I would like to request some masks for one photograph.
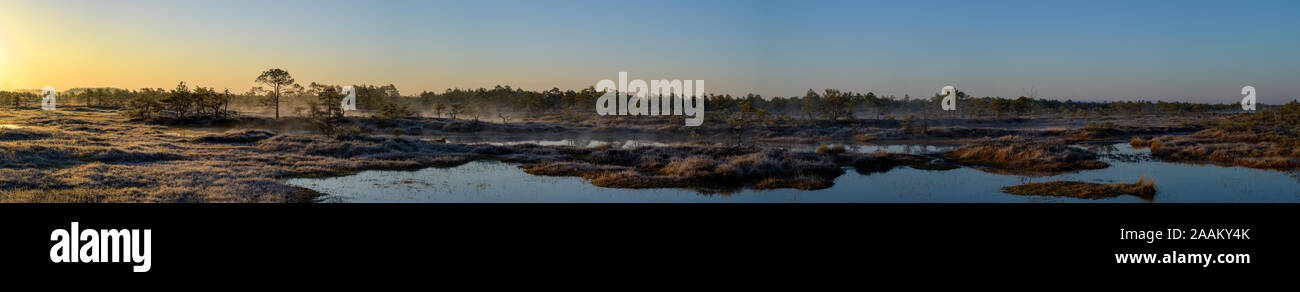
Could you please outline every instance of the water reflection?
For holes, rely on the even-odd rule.
[[[666,136],[661,137],[652,135],[639,136],[617,135],[596,135],[573,138],[569,135],[495,135],[491,136],[474,135],[470,136],[446,136],[435,139],[441,139],[445,138],[447,143],[470,144],[486,144],[502,146],[533,144],[545,146],[559,146],[592,147],[601,146],[606,143],[615,148],[632,148],[642,146],[661,146],[673,143],[681,143],[690,142],[691,140],[678,137]]]
[[[908,144],[871,144],[845,145],[850,151],[860,153],[873,153],[877,152],[896,153],[915,154],[919,155],[926,154],[932,154],[950,151],[954,149],[955,145],[933,144],[924,144],[910,143]]]
[[[1150,159],[1147,150],[1133,148],[1124,142],[1107,145],[1113,150],[1099,152],[1101,159],[1110,164],[1109,168],[1046,176],[1025,176],[996,174],[969,168],[961,168],[943,171],[900,166],[884,172],[872,172],[866,175],[851,171],[837,178],[832,188],[808,191],[790,189],[772,190],[741,189],[727,196],[703,195],[697,191],[682,189],[618,189],[597,187],[581,178],[535,176],[524,173],[514,164],[491,161],[477,161],[451,168],[431,168],[415,171],[366,171],[347,177],[290,179],[288,183],[313,189],[331,195],[333,199],[350,202],[1143,202],[1142,198],[1127,195],[1098,200],[1039,196],[1020,196],[1000,192],[1001,187],[1026,183],[1065,180],[1101,183],[1130,183],[1144,176],[1156,182],[1158,191],[1154,202],[1300,202],[1300,175],[1294,173],[1244,168],[1162,162]],[[943,146],[931,147],[881,146],[860,146],[854,151],[943,151]],[[1127,155],[1147,157],[1133,160],[1121,158]]]
[[[718,140],[705,140],[682,138],[681,135],[656,136],[599,135],[574,138],[563,136],[532,135],[496,136],[476,136],[447,136],[427,139],[436,140],[446,139],[446,143],[473,144],[485,144],[503,146],[530,144],[546,146],[601,147],[607,145],[612,148],[623,149],[629,149],[644,146],[664,146],[676,143],[707,142],[729,141],[728,139]],[[824,145],[829,146],[839,145],[845,146],[847,150],[860,153],[872,153],[880,151],[891,153],[922,154],[931,154],[952,151],[956,146],[952,144],[919,142],[913,143],[861,143],[841,141],[827,141],[819,143],[804,143],[800,144],[767,142],[752,142],[761,145],[786,149],[811,152]]]

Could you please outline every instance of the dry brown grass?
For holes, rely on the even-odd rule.
[[[452,144],[415,137],[370,136],[366,133],[401,133],[435,135],[442,133],[480,131],[511,132],[609,131],[585,126],[526,123],[501,124],[430,118],[395,120],[385,127],[362,119],[350,119],[345,126],[360,128],[359,136],[329,137],[301,131],[302,119],[239,118],[234,125],[248,129],[190,135],[168,126],[132,122],[112,111],[70,109],[53,112],[34,110],[0,110],[0,123],[18,127],[0,127],[0,202],[292,202],[310,200],[319,194],[281,182],[289,177],[342,175],[369,169],[412,169],[433,166],[454,166],[479,158],[521,163],[525,172],[541,175],[580,176],[601,187],[676,187],[702,189],[745,188],[783,188],[816,189],[830,187],[846,166],[852,166],[862,173],[885,171],[901,165],[938,170],[955,167],[942,159],[904,154],[859,154],[835,147],[812,153],[747,145],[724,145],[705,142],[627,149],[524,145],[506,146]],[[949,158],[1012,169],[1063,170],[1106,167],[1090,153],[1027,142],[1039,136],[1031,131],[984,128],[931,128],[931,136],[954,137],[1007,137],[996,141],[987,141],[949,153]],[[835,123],[812,126],[764,127],[775,136],[800,140],[833,138],[843,140],[869,137],[884,140],[899,136],[896,127],[863,123],[860,132],[853,124]],[[733,130],[722,127],[697,129],[701,135],[712,135]]]
[[[1142,177],[1134,183],[1101,184],[1095,183],[1068,181],[1058,181],[1035,183],[1004,187],[1001,189],[1005,192],[1020,195],[1058,196],[1091,199],[1109,198],[1127,194],[1137,196],[1148,200],[1153,198],[1156,193],[1155,182]]]
[[[585,157],[576,155],[567,160],[546,160],[521,166],[527,173],[540,175],[577,176],[587,178],[595,185],[604,187],[633,188],[681,187],[713,190],[750,186],[761,189],[784,188],[817,189],[829,187],[835,178],[844,173],[833,155],[737,146],[676,144],[665,147],[641,147],[631,150],[598,150]]]
[[[946,154],[946,157],[960,162],[986,166],[998,171],[1002,171],[1031,174],[1036,173],[1051,173],[1102,168],[1109,167],[1107,163],[1098,160],[1096,155],[1087,151],[1068,147],[1064,144],[1059,142],[1027,142],[1005,141],[987,141],[985,142],[962,146]]]
[[[1204,162],[1226,165],[1249,167],[1253,168],[1289,170],[1300,169],[1300,103],[1294,101],[1283,106],[1252,113],[1228,116],[1209,123],[1213,127],[1190,135],[1157,137],[1150,147],[1153,156],[1170,161],[1199,163]]]
[[[1155,143],[1154,139],[1144,139],[1140,137],[1133,137],[1132,139],[1131,137],[1129,144],[1135,148],[1138,148],[1147,147],[1151,146],[1154,141]]]
[[[1239,166],[1262,169],[1278,169],[1283,170],[1300,169],[1300,145],[1293,144],[1280,137],[1263,137],[1225,131],[1217,129],[1209,129],[1187,136],[1164,136],[1142,141],[1143,143],[1132,144],[1136,147],[1149,147],[1153,156],[1167,161],[1199,163],[1210,163],[1233,166]]]

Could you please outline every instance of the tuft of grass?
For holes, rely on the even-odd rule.
[[[1099,123],[1095,122],[1091,122],[1086,126],[1082,128],[1074,130],[1066,131],[1067,136],[1071,139],[1076,140],[1104,140],[1111,139],[1114,137],[1126,135],[1126,131],[1122,130],[1112,122]]]
[[[633,170],[625,170],[623,171],[602,173],[591,178],[592,184],[597,186],[615,188],[653,188],[676,187],[684,187],[689,185],[682,182],[680,177],[653,175],[646,174]]]
[[[1153,198],[1156,193],[1155,181],[1142,177],[1133,183],[1104,184],[1072,181],[1058,181],[1033,183],[1004,187],[1000,190],[1008,193],[1022,195],[1057,196],[1090,199],[1098,199],[1115,197],[1121,195],[1132,195],[1147,199]]]
[[[1150,146],[1153,141],[1154,143],[1154,139],[1144,139],[1140,137],[1132,137],[1130,140],[1129,144],[1135,148],[1141,148]]]
[[[1152,152],[1159,152],[1166,148],[1165,147],[1164,144],[1157,140],[1153,140],[1149,142],[1147,146],[1148,146]]]

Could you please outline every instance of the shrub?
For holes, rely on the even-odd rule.
[[[402,105],[392,102],[386,102],[379,107],[379,112],[371,117],[376,119],[375,123],[383,127],[391,127],[396,126],[395,120],[404,119],[417,116],[416,113],[408,109],[408,105]]]

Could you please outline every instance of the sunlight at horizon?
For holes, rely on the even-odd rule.
[[[0,90],[38,89],[48,85],[63,90],[80,87],[171,88],[180,82],[244,93],[260,71],[283,67],[301,83],[396,85],[402,94],[504,85],[533,90],[586,88],[626,70],[635,79],[706,79],[711,94],[791,96],[828,88],[915,98],[930,97],[946,84],[973,95],[1013,97],[1034,93],[1043,98],[1085,100],[1152,100],[1230,103],[1240,99],[1241,86],[1255,85],[1261,103],[1280,104],[1300,96],[1300,20],[1289,14],[1300,9],[1300,2],[1118,1],[1080,3],[931,1],[902,3],[879,1],[671,1],[647,5],[624,1],[250,1],[0,1]]]

